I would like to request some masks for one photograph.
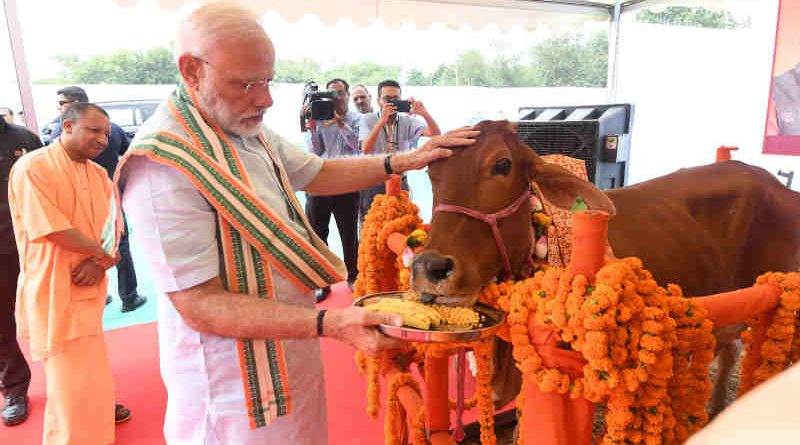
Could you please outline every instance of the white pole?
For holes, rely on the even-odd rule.
[[[4,4],[5,18],[7,22],[10,41],[20,95],[24,114],[25,124],[29,129],[38,134],[38,130],[33,99],[32,90],[24,52],[21,29],[19,24],[16,0],[3,0]]]
[[[619,63],[620,22],[622,6],[622,0],[617,0],[612,13],[610,21],[609,36],[608,61],[607,90],[607,99],[608,103],[616,103],[617,99],[617,94]]]

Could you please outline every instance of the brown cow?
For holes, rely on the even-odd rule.
[[[558,207],[569,208],[577,196],[582,196],[591,208],[616,211],[609,224],[609,240],[616,256],[639,256],[660,283],[678,283],[687,295],[707,295],[752,285],[758,275],[767,271],[793,271],[800,269],[800,194],[789,190],[763,169],[738,162],[728,162],[681,170],[663,177],[606,193],[555,165],[545,164],[533,150],[521,143],[507,122],[484,122],[478,125],[482,133],[476,145],[457,150],[450,158],[429,165],[434,205],[453,204],[488,214],[504,209],[527,190],[529,181],[535,181],[545,197]],[[413,288],[427,300],[450,305],[472,305],[479,289],[504,272],[503,256],[488,224],[462,212],[435,212],[426,245],[413,262]],[[522,270],[531,251],[530,205],[526,202],[498,222],[499,233],[506,250],[512,274],[516,275]],[[720,364],[720,381],[725,382],[737,351],[729,346],[726,360]],[[724,385],[718,385],[714,395],[715,411],[721,408],[725,393]],[[730,344],[731,335],[719,345]]]

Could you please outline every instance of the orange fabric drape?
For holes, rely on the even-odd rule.
[[[716,329],[732,324],[745,321],[760,314],[776,308],[779,303],[781,291],[777,286],[766,284],[761,284],[755,286],[734,291],[693,299],[694,302],[699,304],[708,310],[708,318],[713,322]]]
[[[526,444],[543,445],[590,444],[592,437],[592,426],[595,408],[593,403],[584,398],[571,399],[568,395],[563,395],[556,392],[542,392],[534,381],[525,376],[523,431]],[[532,342],[546,367],[555,367],[573,377],[581,376],[586,362],[579,352],[566,350],[557,348],[558,335],[549,330],[533,326],[529,322],[529,330]]]

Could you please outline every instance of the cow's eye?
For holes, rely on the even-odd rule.
[[[492,171],[492,175],[501,175],[506,176],[510,173],[512,165],[512,161],[507,158],[502,158],[497,160],[493,166]]]

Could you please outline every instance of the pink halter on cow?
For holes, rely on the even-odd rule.
[[[507,277],[512,277],[512,270],[507,250],[498,226],[498,221],[509,217],[519,209],[523,203],[530,199],[530,190],[526,190],[516,200],[506,207],[494,213],[486,213],[456,205],[448,204],[439,204],[434,209],[434,215],[439,212],[450,212],[461,213],[484,222],[490,226],[497,246],[503,261],[504,269]]]

